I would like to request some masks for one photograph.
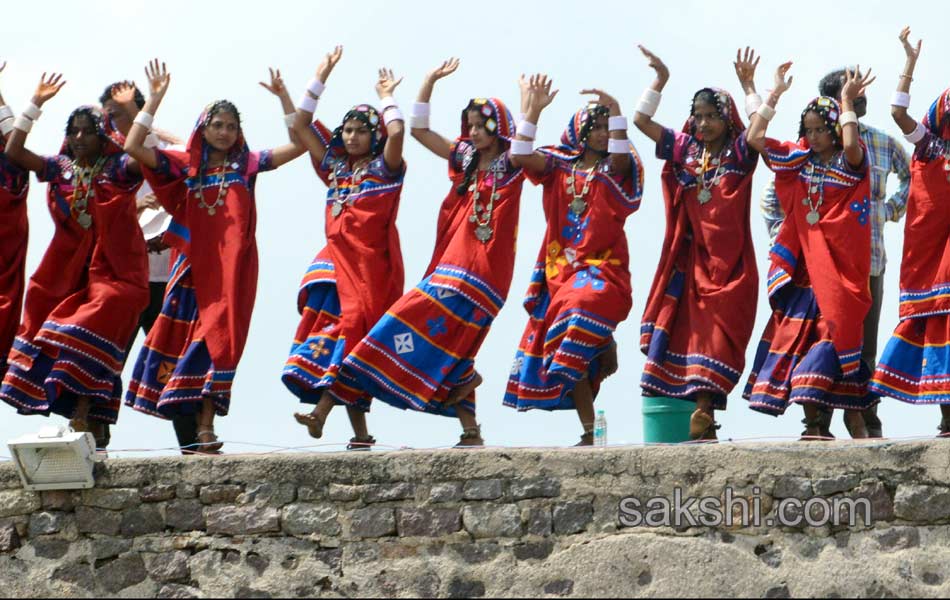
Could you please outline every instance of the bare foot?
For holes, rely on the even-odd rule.
[[[451,406],[457,404],[469,396],[483,381],[483,380],[479,373],[475,372],[474,377],[467,383],[452,389],[443,405],[446,406]]]
[[[322,433],[325,422],[320,417],[313,413],[294,413],[294,418],[298,423],[307,427],[308,433],[313,438],[318,439],[322,437]]]

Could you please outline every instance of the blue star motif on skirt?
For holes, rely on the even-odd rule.
[[[853,201],[850,206],[851,211],[858,213],[858,221],[862,226],[867,225],[869,217],[870,205],[870,201],[868,197],[866,197],[860,201]]]
[[[605,281],[596,277],[601,274],[601,270],[597,267],[591,265],[588,269],[576,272],[575,279],[573,284],[573,288],[578,289],[586,287],[588,284],[594,291],[599,291],[603,289],[605,285]]]
[[[435,337],[435,336],[447,333],[447,329],[445,323],[445,316],[441,316],[435,319],[431,319],[427,320],[427,325],[429,329],[429,333],[430,337]]]
[[[562,232],[562,237],[567,240],[569,244],[577,245],[582,241],[584,233],[589,225],[590,219],[589,217],[582,219],[580,215],[575,214],[572,210],[568,210],[567,218],[570,224],[563,227]]]

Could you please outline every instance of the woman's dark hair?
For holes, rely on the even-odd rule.
[[[69,135],[74,122],[77,117],[84,116],[89,119],[96,129],[98,135],[102,138],[106,136],[103,126],[103,115],[95,108],[91,106],[83,106],[74,110],[68,117],[65,129],[65,135]]]
[[[129,81],[122,81],[120,82],[116,82],[106,87],[99,99],[100,105],[104,105],[108,100],[112,99],[112,90],[117,86],[121,84],[131,84],[134,89],[134,102],[139,109],[143,108],[145,104],[145,99],[142,93],[135,84]]]
[[[207,112],[207,116],[203,125],[208,126],[214,117],[214,116],[222,112],[227,112],[232,114],[238,122],[240,128],[241,120],[240,114],[236,106],[231,102],[227,100],[218,100],[211,105]]]
[[[690,110],[690,114],[693,115],[695,111],[695,105],[697,102],[701,102],[717,107],[717,112],[722,113],[719,100],[716,95],[712,90],[704,88],[696,92],[692,100]]]
[[[465,194],[477,170],[479,162],[479,155],[478,151],[473,149],[470,162],[466,165],[462,182],[456,188],[456,193],[461,196]]]
[[[820,95],[840,100],[843,83],[846,74],[845,69],[839,69],[826,74],[820,81],[818,87]]]

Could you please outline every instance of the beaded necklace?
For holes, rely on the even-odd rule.
[[[724,143],[716,157],[710,159],[708,151],[704,146],[703,150],[701,170],[698,177],[701,187],[697,197],[699,203],[703,205],[710,201],[712,197],[712,188],[719,185],[724,165],[722,160],[722,156],[726,147]],[[712,164],[715,168],[712,178],[707,181],[705,174],[708,170],[709,164]]]
[[[580,216],[588,207],[588,202],[584,199],[589,191],[594,172],[599,166],[602,160],[597,160],[586,172],[585,182],[579,195],[575,186],[576,175],[577,161],[573,162],[570,176],[566,179],[567,185],[567,191],[572,197],[569,207],[575,216]]]
[[[331,213],[334,218],[338,217],[347,205],[350,194],[350,189],[359,185],[367,171],[367,167],[371,161],[371,157],[364,157],[354,163],[349,185],[345,193],[341,193],[338,181],[338,171],[343,168],[344,162],[342,162],[335,168],[331,172],[331,197],[333,200],[333,205],[331,209]]]
[[[94,197],[93,180],[101,171],[106,159],[100,156],[92,167],[80,167],[77,160],[73,160],[70,166],[75,179],[71,202],[71,212],[75,213],[78,224],[84,229],[89,229],[92,224],[92,217],[88,210],[89,200]]]

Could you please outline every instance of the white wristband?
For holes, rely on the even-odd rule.
[[[891,105],[906,108],[908,108],[910,104],[910,94],[905,92],[895,91],[891,101]]]
[[[140,110],[133,121],[133,123],[138,124],[144,127],[149,130],[152,128],[154,116],[142,110]]]
[[[0,132],[4,136],[9,135],[12,131],[14,127],[14,118],[4,118],[0,123]]]
[[[404,116],[402,112],[397,106],[393,105],[388,107],[382,114],[382,118],[384,125],[388,125],[390,123],[394,121],[405,121]]]
[[[922,123],[918,122],[916,128],[912,133],[908,134],[904,134],[905,139],[910,143],[915,145],[919,142],[926,136],[927,130]]]
[[[428,103],[415,102],[410,113],[411,117],[426,117],[430,116],[431,108],[430,104]]]
[[[381,99],[380,106],[380,111],[384,112],[391,107],[397,107],[397,104],[393,96],[387,96]]]
[[[292,112],[284,115],[284,120],[285,124],[288,129],[292,129],[296,118],[296,112]]]
[[[0,121],[14,118],[14,114],[10,107],[6,105],[2,105],[0,108]]]
[[[309,82],[308,87],[308,92],[313,96],[319,98],[325,89],[325,84],[318,79],[314,78]]]
[[[158,147],[160,141],[157,135],[151,132],[145,137],[143,144],[144,147],[149,149]]]
[[[757,108],[756,113],[762,118],[767,121],[771,121],[776,114],[776,110],[772,107],[765,103],[763,103]]]
[[[749,93],[745,99],[745,108],[747,116],[751,119],[752,115],[756,113],[756,112],[763,103],[762,97],[756,93]]]
[[[533,140],[536,138],[537,130],[537,125],[531,122],[526,120],[521,120],[517,125],[516,131],[518,135],[522,135]]]
[[[630,144],[628,139],[610,139],[608,142],[608,153],[615,154],[628,154],[630,151]]]
[[[627,118],[622,115],[618,115],[609,117],[608,122],[608,131],[627,131],[628,127],[628,123]]]
[[[24,111],[23,115],[34,121],[40,117],[42,113],[41,109],[31,102]]]
[[[409,124],[411,129],[429,129],[430,125],[429,116],[410,116]]]
[[[510,148],[510,154],[513,156],[520,156],[531,155],[533,152],[533,142],[528,140],[519,140],[512,140]]]
[[[27,117],[22,115],[15,119],[13,124],[15,128],[28,134],[32,129],[33,121]]]
[[[651,89],[645,89],[635,111],[650,117],[655,115],[657,109],[662,96],[661,93]]]
[[[858,117],[854,111],[849,111],[841,113],[839,117],[839,123],[842,127],[848,124],[858,124]]]
[[[304,93],[302,97],[297,106],[297,108],[307,113],[313,114],[315,111],[318,103],[317,99],[312,96],[308,93]]]

